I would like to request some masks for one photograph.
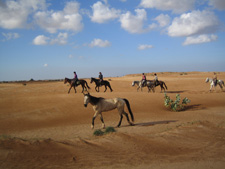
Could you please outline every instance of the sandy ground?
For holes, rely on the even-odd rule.
[[[125,117],[120,128],[116,128],[116,132],[102,136],[94,136],[91,127],[91,121],[94,113],[91,104],[86,109],[83,105],[83,95],[81,92],[81,86],[77,88],[78,93],[75,94],[73,88],[70,94],[66,94],[70,86],[61,82],[30,82],[25,85],[17,83],[0,84],[0,167],[5,169],[10,168],[50,168],[54,169],[61,168],[94,168],[99,169],[116,168],[138,168],[163,169],[167,168],[180,169],[191,169],[189,168],[207,169],[211,168],[218,169],[225,169],[225,92],[221,91],[218,86],[216,91],[209,92],[209,84],[205,83],[206,77],[213,77],[213,72],[189,72],[185,74],[181,73],[158,73],[159,80],[164,80],[168,88],[167,95],[174,99],[176,94],[180,94],[182,99],[187,96],[191,101],[183,112],[174,112],[167,109],[164,105],[164,93],[160,93],[160,87],[157,87],[155,93],[148,93],[145,87],[142,92],[137,92],[135,87],[131,86],[132,81],[141,79],[141,75],[128,75],[123,77],[111,78],[110,82],[114,91],[103,93],[104,87],[100,88],[100,93],[94,92],[94,84],[90,84],[90,80],[87,79],[88,83],[91,88],[89,92],[94,96],[108,98],[118,97],[127,98],[130,102],[135,120],[135,126],[129,126]],[[119,118],[117,110],[103,113],[103,116],[106,126],[115,126],[119,123]],[[101,122],[99,118],[95,119],[95,129],[101,129]],[[225,72],[220,72],[217,78],[225,80]],[[153,79],[152,74],[147,76],[148,79]]]

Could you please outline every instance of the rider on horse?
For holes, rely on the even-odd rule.
[[[102,73],[100,71],[99,74],[99,79],[100,87],[102,85],[103,77]]]
[[[215,86],[217,85],[217,75],[214,71],[213,81]]]
[[[154,83],[156,87],[159,83],[158,78],[156,73],[154,74],[155,78],[154,76]]]
[[[146,82],[147,80],[145,75],[146,74],[142,73],[142,79],[141,83],[142,81],[142,87]]]
[[[76,72],[74,72],[74,77],[72,82],[73,84],[74,82],[75,86],[78,80],[78,74],[77,76]]]

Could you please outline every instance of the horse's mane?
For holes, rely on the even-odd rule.
[[[96,105],[99,101],[103,100],[105,98],[100,97],[96,97],[89,95],[90,99],[92,104]]]

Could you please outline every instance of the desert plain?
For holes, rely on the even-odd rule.
[[[77,94],[73,90],[68,94],[69,85],[61,81],[53,82],[43,81],[38,81],[22,83],[0,83],[0,168],[5,169],[17,168],[20,169],[42,168],[55,169],[59,168],[70,169],[82,168],[105,169],[113,168],[146,169],[163,169],[167,168],[176,169],[225,169],[225,92],[217,86],[216,91],[209,92],[209,83],[205,83],[205,79],[213,76],[213,72],[162,72],[158,74],[158,78],[166,83],[167,87],[166,94],[175,100],[176,94],[180,94],[182,100],[185,96],[192,101],[187,105],[183,111],[176,112],[170,110],[164,106],[164,92],[161,92],[160,87],[155,87],[155,93],[148,93],[146,88],[137,92],[136,87],[131,86],[132,81],[142,79],[140,74],[127,75],[122,77],[116,77],[104,78],[110,82],[114,92],[108,90],[104,93],[104,87],[101,87],[99,93],[94,90],[95,85],[90,83],[90,79],[85,79],[91,88],[89,91],[91,95],[98,97],[110,98],[119,97],[128,99],[130,103],[134,116],[135,122],[135,126],[129,126],[124,117],[120,128],[115,128],[116,132],[111,133],[100,136],[94,136],[93,133],[96,129],[101,129],[101,123],[100,118],[96,118],[95,123],[95,128],[91,130],[91,123],[94,112],[90,103],[86,109],[84,106],[84,97],[80,86],[77,87]],[[119,121],[119,116],[117,110],[107,112],[103,112],[103,116],[106,127],[111,126],[115,127]],[[225,72],[217,72],[218,79],[225,80]],[[148,73],[147,79],[153,79],[153,73]],[[128,112],[127,107],[124,111]]]

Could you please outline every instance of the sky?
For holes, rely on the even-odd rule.
[[[32,79],[36,80],[73,78],[73,73],[75,70],[80,78],[98,77],[99,72],[103,73],[104,77],[112,77],[123,76],[127,74],[155,72],[219,71],[225,71],[225,0],[104,0],[62,0],[58,1],[54,0],[0,0],[0,81],[28,80]]]

